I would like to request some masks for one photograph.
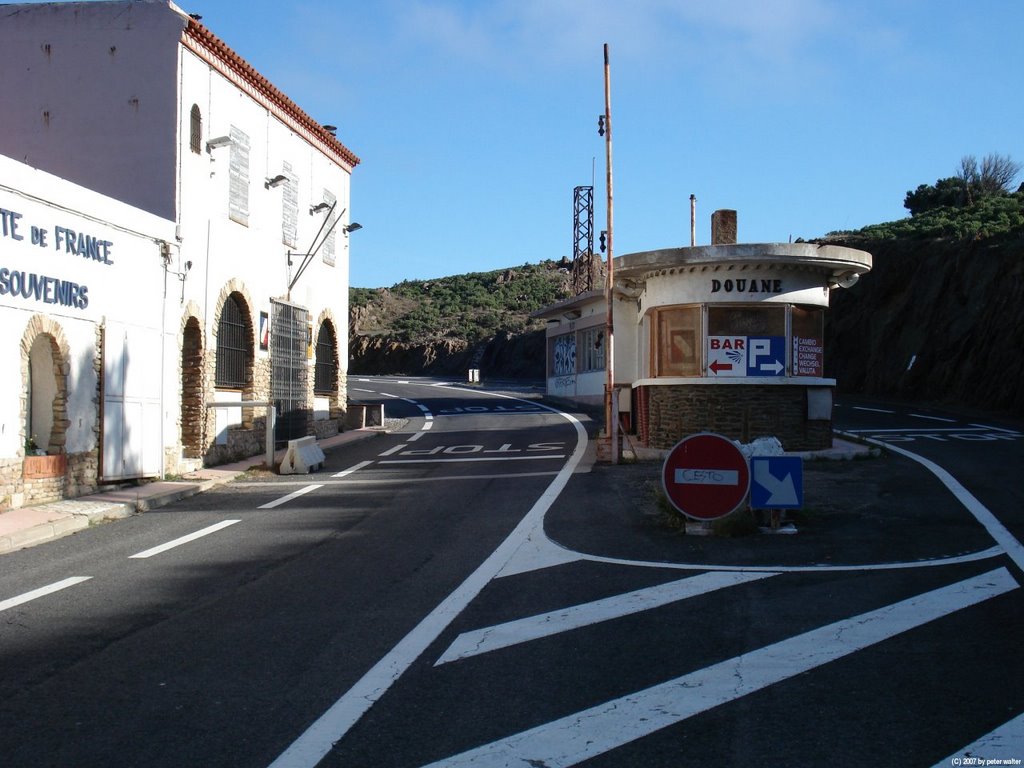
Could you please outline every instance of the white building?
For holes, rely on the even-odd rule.
[[[0,70],[13,75],[0,112],[0,209],[0,315],[8,332],[9,360],[21,360],[0,378],[0,508],[88,490],[103,481],[158,475],[263,452],[263,407],[209,408],[210,402],[275,401],[280,407],[278,438],[337,432],[346,402],[350,179],[358,158],[194,18],[166,0],[95,2],[0,5]],[[24,477],[31,438],[53,458],[46,490]],[[53,357],[52,378],[40,374]]]

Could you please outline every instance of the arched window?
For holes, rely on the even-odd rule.
[[[194,104],[191,109],[190,140],[191,151],[197,154],[201,153],[202,135],[202,116],[199,106]]]
[[[337,388],[337,344],[333,326],[329,321],[325,321],[321,326],[318,334],[316,346],[314,390],[315,394],[328,395],[334,394]]]
[[[250,323],[243,308],[243,302],[239,301],[238,294],[231,294],[226,300],[219,319],[216,349],[216,367],[215,384],[219,387],[243,389],[247,386],[247,374],[252,354],[250,346],[251,338]]]

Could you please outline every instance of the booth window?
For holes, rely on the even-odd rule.
[[[708,336],[786,337],[786,307],[782,305],[769,306],[712,306],[708,308]]]
[[[657,327],[654,343],[655,376],[699,376],[701,359],[700,350],[701,328],[701,310],[699,306],[692,306],[661,310],[657,314]]]
[[[579,372],[583,373],[604,370],[605,364],[605,330],[602,326],[583,330],[579,334],[578,346],[579,352]]]
[[[219,319],[216,347],[216,365],[215,384],[219,387],[243,389],[246,385],[247,364],[249,359],[248,326],[242,307],[233,293],[226,300]]]

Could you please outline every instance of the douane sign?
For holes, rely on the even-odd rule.
[[[672,504],[685,515],[696,520],[709,521],[724,517],[739,508],[746,498],[750,487],[750,473],[746,458],[735,444],[723,436],[711,432],[688,436],[675,445],[665,460],[662,471],[662,479],[665,492]]]

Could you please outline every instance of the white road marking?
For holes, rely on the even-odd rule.
[[[489,474],[449,475],[441,477],[406,477],[396,474],[389,477],[385,475],[380,478],[369,479],[347,478],[343,481],[325,480],[322,486],[339,485],[388,485],[413,483],[446,482],[465,480],[492,480],[515,479],[533,477],[550,477],[556,475],[557,471],[539,471],[533,472]],[[266,488],[268,483],[259,481],[251,482],[240,481],[232,483],[232,488]],[[304,481],[281,481],[274,483],[275,486],[286,487],[303,485]],[[998,549],[998,554],[1002,554],[1002,550]]]
[[[664,605],[725,588],[778,575],[774,573],[730,573],[714,572],[691,577],[583,604],[461,634],[435,663],[436,666],[583,627],[660,607]]]
[[[372,390],[357,388],[352,388],[352,391],[370,393],[374,393],[374,391]]]
[[[692,563],[676,563],[657,561],[643,561],[599,556],[580,553],[574,558],[599,563],[691,571],[716,571],[802,573],[846,572],[911,569],[915,568],[945,566],[985,560],[1006,555],[1005,548],[997,545],[984,550],[960,555],[921,560],[839,565],[814,564],[802,566],[783,566],[759,564],[737,565],[724,565]]]
[[[379,454],[379,456],[389,456],[403,449],[405,445],[399,444]]]
[[[1018,435],[1022,434],[1019,430],[1001,427],[991,426],[972,423],[970,426],[975,427],[981,430],[1004,432],[1011,434]]]
[[[272,502],[259,506],[258,509],[270,509],[278,507],[303,495],[323,487],[321,484],[312,484],[298,490]]]
[[[542,525],[544,516],[569,481],[586,452],[588,440],[584,426],[573,415],[549,409],[571,423],[577,434],[576,448],[570,458],[512,532],[478,568],[336,702],[272,763],[271,768],[314,768],[349,730],[380,698],[417,658],[421,656],[445,629],[499,572],[533,530]],[[493,395],[515,400],[511,395]]]
[[[895,411],[883,409],[874,408],[858,406],[853,406],[853,410],[887,414],[895,414]]]
[[[378,394],[382,395],[380,396],[387,397],[397,399],[402,399],[400,396],[388,393],[382,392]]]
[[[542,411],[538,410],[512,410],[508,411],[473,411],[450,413],[441,412],[437,414],[439,417],[448,418],[452,418],[466,416],[489,416],[498,415],[507,416],[530,415],[534,416],[539,415],[549,415]]]
[[[372,461],[363,461],[349,468],[334,474],[332,477],[337,478],[341,478],[346,477],[373,463]]]
[[[957,423],[957,419],[946,418],[926,415],[913,413],[910,413],[909,416],[915,418],[930,420],[948,423]]]
[[[422,430],[413,434],[408,438],[407,438],[406,442],[414,442],[422,438],[425,433],[426,432],[422,431]]]
[[[431,429],[433,425],[434,422],[431,420],[426,420],[424,424],[422,425],[421,430],[425,431]]]
[[[851,429],[843,431],[853,434],[872,434],[895,433],[967,433],[986,430],[985,428],[971,426],[973,427],[949,428],[928,428],[924,427],[914,428],[910,427],[902,428],[870,429]]]
[[[195,532],[150,549],[144,551],[131,556],[129,559],[145,559],[201,538],[226,528],[241,521],[237,519],[230,519],[207,527]]]
[[[67,578],[49,585],[42,587],[2,601],[0,601],[0,612],[13,608],[17,606],[54,593],[89,580],[93,577],[85,576],[76,576]]]
[[[999,727],[936,764],[935,768],[947,768],[951,766],[972,765],[1018,765],[1024,757],[1024,713]]]
[[[867,439],[867,442],[886,447],[887,449],[905,456],[919,463],[933,473],[941,481],[988,532],[991,537],[1000,545],[1019,567],[1024,568],[1024,547],[992,513],[945,469],[928,459],[891,443]]]
[[[723,704],[742,697],[1019,587],[1005,567],[988,573],[798,635],[683,676],[431,764],[426,768],[492,767],[518,765],[541,765],[552,768],[573,766]]]
[[[379,462],[381,464],[386,464],[390,465],[399,464],[447,463],[466,462],[511,461],[555,459],[562,459],[566,458],[564,454],[551,454],[547,455],[515,456],[493,457],[464,457],[445,459],[391,459]],[[390,454],[379,454],[382,456]]]

